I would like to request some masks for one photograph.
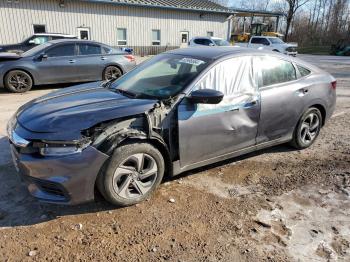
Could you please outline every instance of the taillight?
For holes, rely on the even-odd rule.
[[[131,62],[134,62],[135,61],[135,57],[132,55],[125,55],[124,57],[128,59],[130,63]]]
[[[337,85],[337,81],[332,81],[334,82],[331,82],[332,89],[334,89],[335,90]]]

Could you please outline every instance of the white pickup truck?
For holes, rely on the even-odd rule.
[[[298,47],[297,43],[286,43],[279,38],[275,37],[263,36],[253,36],[247,44],[245,43],[238,43],[234,45],[238,46],[251,48],[269,50],[279,52],[288,55],[296,56],[298,52],[297,51],[297,47]]]

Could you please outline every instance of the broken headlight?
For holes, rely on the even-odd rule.
[[[44,141],[40,143],[35,143],[35,144],[39,149],[40,154],[44,156],[65,156],[80,153],[92,143],[89,141],[83,140],[85,141],[71,142],[65,142],[59,141],[61,142]]]

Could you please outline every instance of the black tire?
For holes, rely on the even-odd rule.
[[[272,51],[280,53],[280,51],[276,49],[272,50]]]
[[[117,79],[123,75],[121,69],[116,66],[108,66],[104,69],[102,78],[107,81]]]
[[[33,80],[31,76],[26,72],[21,70],[13,70],[9,72],[5,75],[4,81],[4,85],[7,90],[11,92],[18,93],[23,93],[28,91],[32,88],[33,84]]]
[[[297,149],[304,149],[309,147],[314,143],[318,136],[321,129],[323,119],[320,110],[314,107],[311,107],[303,114],[298,123],[297,126],[294,131],[293,138],[290,144]],[[312,116],[317,118],[317,120],[311,120],[312,122],[309,123],[309,127],[308,129],[307,125],[310,119],[314,119],[310,117]],[[308,130],[309,136],[308,134],[304,135],[306,134]],[[316,126],[316,122],[318,120],[317,124]],[[311,139],[306,139],[308,137]]]
[[[151,195],[159,185],[163,179],[165,168],[164,160],[162,154],[153,146],[147,143],[130,143],[116,148],[105,167],[101,171],[97,179],[97,187],[100,192],[107,201],[114,205],[123,207],[133,205],[143,201]],[[142,161],[142,165],[144,166],[148,165],[146,157],[152,158],[156,166],[157,170],[149,183],[148,191],[143,194],[141,194],[137,188],[139,186],[134,187],[134,183],[141,183],[140,179],[133,177],[136,174],[118,174],[119,169],[125,169],[126,163],[131,164],[130,158],[136,155],[144,155],[145,157]],[[132,192],[136,192],[133,197],[123,197],[120,191],[126,191],[128,189],[128,196]],[[118,176],[124,179],[118,186]],[[128,183],[129,179],[133,181],[126,186],[123,186]],[[132,173],[139,173],[135,171]],[[126,187],[126,190],[122,189]]]

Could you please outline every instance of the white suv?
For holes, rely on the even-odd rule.
[[[199,46],[231,46],[231,44],[227,41],[221,38],[213,37],[195,37],[190,40],[189,45],[190,47]]]

